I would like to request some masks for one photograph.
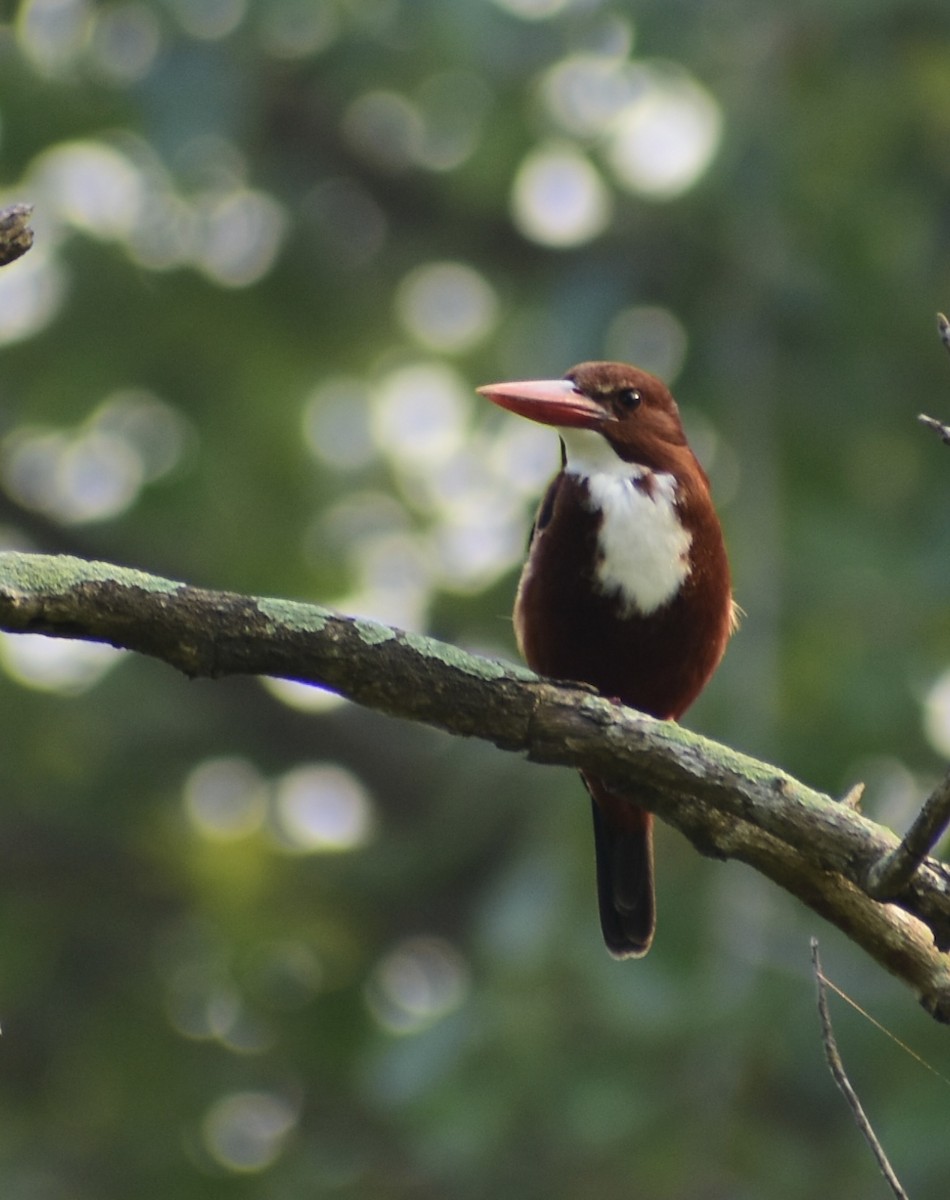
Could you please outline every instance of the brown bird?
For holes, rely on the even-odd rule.
[[[706,475],[688,445],[673,396],[659,379],[635,367],[611,362],[586,362],[572,368],[563,379],[493,384],[477,389],[496,405],[559,430],[562,468],[548,487],[536,517],[514,607],[514,626],[520,650],[531,669],[557,680],[589,682],[604,695],[661,719],[678,719],[696,698],[719,663],[735,623],[729,566]],[[619,797],[597,777],[581,775],[592,798],[600,917],[606,947],[617,958],[638,957],[649,951],[655,927],[651,813]]]

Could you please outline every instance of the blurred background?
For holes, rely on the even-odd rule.
[[[717,677],[686,723],[837,794],[864,779],[868,815],[902,830],[950,754],[950,452],[915,422],[920,410],[950,419],[950,362],[936,335],[934,311],[950,306],[950,17],[945,0],[788,3],[782,0],[34,0],[0,8],[0,203],[34,203],[35,249],[0,273],[0,538],[4,547],[100,557],[202,585],[317,601],[512,658],[511,601],[534,503],[558,459],[554,435],[491,408],[472,389],[495,379],[556,376],[584,357],[632,360],[670,381],[715,488],[746,618]],[[89,645],[5,636],[0,677],[0,1190],[5,1200],[124,1200],[128,1197],[520,1198],[865,1200],[885,1190],[822,1060],[807,945],[818,934],[827,974],[947,1075],[947,1038],[908,993],[816,918],[740,865],[707,862],[670,829],[658,835],[659,934],[643,963],[613,963],[599,940],[587,799],[575,775],[364,712],[315,690],[253,679],[189,682],[161,664]],[[910,1194],[942,1195],[950,1165],[947,1087],[838,1002],[837,1033],[854,1082]]]

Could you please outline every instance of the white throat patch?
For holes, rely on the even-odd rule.
[[[589,431],[562,430],[568,456],[566,472],[586,481],[591,505],[603,514],[597,544],[602,556],[594,574],[603,593],[619,595],[626,616],[636,612],[647,615],[657,610],[674,597],[690,571],[689,551],[693,537],[681,522],[676,506],[676,481],[672,475],[621,461],[600,434]]]

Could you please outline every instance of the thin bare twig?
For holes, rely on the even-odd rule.
[[[0,210],[0,266],[4,266],[19,258],[29,250],[33,243],[33,232],[28,223],[33,210],[30,204],[16,204]]]
[[[950,320],[941,312],[937,312],[937,322],[939,335],[945,347],[950,351]]]
[[[950,825],[950,772],[926,800],[900,845],[875,864],[867,876],[867,893],[878,900],[889,900],[905,885]],[[938,434],[944,443],[950,445],[950,425],[920,413],[917,420]],[[937,312],[938,333],[944,346],[950,352],[950,321],[944,313]]]
[[[925,414],[918,414],[918,420],[927,427],[936,432],[944,443],[950,445],[950,425],[944,423]],[[937,312],[937,325],[940,338],[945,348],[950,352],[950,320],[941,312]]]
[[[811,951],[813,970],[817,986],[818,1008],[822,1031],[822,1037],[826,1058],[834,1080],[849,1106],[858,1127],[868,1144],[883,1175],[897,1200],[909,1200],[868,1120],[858,1097],[848,1079],[835,1040],[828,1007],[826,989],[818,952],[818,939],[811,938]]]
[[[950,426],[931,417],[925,414],[921,413],[918,417],[919,422],[937,433],[944,443],[950,445]]]
[[[925,801],[899,846],[874,865],[867,876],[867,892],[878,900],[887,900],[900,891],[950,826],[950,771]]]

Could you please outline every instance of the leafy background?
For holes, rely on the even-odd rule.
[[[36,248],[0,275],[0,530],[5,546],[97,556],[209,586],[320,600],[501,655],[515,656],[508,613],[532,504],[556,460],[553,438],[479,402],[472,389],[492,379],[558,375],[583,357],[631,358],[669,378],[716,487],[746,618],[719,674],[687,722],[835,793],[865,779],[868,814],[902,828],[950,751],[950,460],[914,417],[950,411],[950,367],[934,333],[933,312],[950,304],[950,24],[944,0],[810,3],[560,0],[31,0],[0,16],[0,200],[35,204]],[[0,1185],[7,1200],[128,1197],[451,1197],[862,1198],[884,1190],[821,1060],[807,938],[820,935],[826,971],[946,1075],[946,1034],[832,930],[737,864],[710,864],[670,830],[659,832],[659,939],[642,964],[612,963],[597,934],[586,799],[575,777],[344,706],[317,693],[250,680],[190,683],[158,664],[80,645],[6,637],[3,652],[0,854]],[[911,1195],[941,1195],[949,1169],[946,1086],[840,1003],[835,1018],[854,1081]]]

